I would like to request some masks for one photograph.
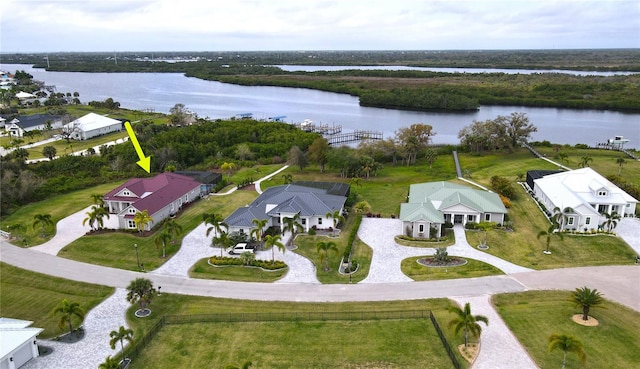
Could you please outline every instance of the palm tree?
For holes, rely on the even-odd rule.
[[[328,259],[328,255],[329,251],[338,252],[338,249],[336,243],[332,241],[324,242],[325,241],[320,241],[316,243],[316,250],[320,257],[320,261],[324,266],[324,271],[329,271]]]
[[[162,229],[170,235],[170,241],[174,241],[177,236],[182,233],[183,229],[182,226],[173,219],[168,219],[164,224]]]
[[[98,194],[92,194],[91,197],[93,204],[100,206],[104,206],[104,200],[102,195]]]
[[[281,241],[281,235],[268,235],[266,236],[265,237],[265,248],[267,249],[271,248],[272,252],[272,262],[275,262],[275,255],[274,250],[276,246],[280,251],[285,252],[286,248],[282,242]]]
[[[215,229],[215,235],[223,231],[223,227],[227,228],[228,226],[224,221],[223,217],[217,214],[213,213],[205,213],[202,215],[205,225],[209,224],[212,227],[208,227],[206,231],[206,236],[208,237],[211,231]]]
[[[593,159],[590,155],[586,154],[581,157],[581,161],[580,166],[583,167],[589,167],[589,162],[592,162],[593,160]]]
[[[221,232],[219,236],[217,237],[212,238],[212,246],[220,246],[221,257],[223,257],[223,252],[227,246],[229,246],[231,242],[231,240],[226,232]]]
[[[568,156],[567,154],[563,152],[559,152],[556,156],[561,162],[568,163]]]
[[[55,308],[53,310],[51,314],[54,315],[61,313],[62,315],[58,323],[59,328],[62,329],[68,323],[70,335],[73,331],[73,327],[72,320],[74,315],[81,320],[79,321],[82,322],[84,318],[85,313],[84,312],[78,303],[70,303],[67,299],[63,299],[59,305]]]
[[[365,213],[370,211],[371,209],[371,207],[368,202],[364,201],[360,201],[354,205],[354,209],[356,212],[357,213]]]
[[[578,357],[581,363],[584,364],[586,360],[586,354],[583,345],[581,341],[571,336],[564,334],[557,334],[555,333],[550,336],[548,340],[549,342],[548,349],[550,352],[558,348],[564,352],[563,356],[562,365],[562,369],[565,369],[566,365],[566,361],[567,353],[570,352],[575,353]]]
[[[609,232],[611,232],[617,225],[617,221],[621,219],[621,217],[616,213],[618,212],[614,212],[610,213],[604,213],[602,214],[606,219],[604,223],[603,222],[603,227],[606,227]]]
[[[141,212],[140,211],[136,212],[133,219],[137,229],[141,233],[148,224],[154,221],[152,217],[149,215],[147,210],[146,209]]]
[[[103,218],[106,216],[108,219],[110,216],[106,208],[99,206],[95,205],[91,207],[91,211],[86,212],[87,216],[83,221],[83,226],[88,222],[92,230],[94,230],[94,224],[97,223],[97,229],[103,228],[104,222]]]
[[[108,356],[103,363],[99,364],[99,369],[120,369],[121,365],[118,359]]]
[[[340,222],[344,222],[345,218],[340,214],[340,210],[335,210],[332,212],[327,212],[325,216],[327,218],[332,218],[333,220],[333,234],[335,237],[335,230]]]
[[[33,226],[34,230],[39,224],[41,226],[42,232],[43,239],[46,235],[46,227],[49,226],[53,226],[53,222],[50,214],[36,214],[32,217],[34,218]]]
[[[303,228],[299,221],[300,219],[299,214],[296,214],[292,217],[288,217],[283,219],[284,226],[283,229],[283,234],[289,230],[292,234],[289,244],[292,245],[297,231],[301,231],[304,229]]]
[[[157,247],[161,246],[162,248],[162,253],[163,251],[162,257],[165,258],[166,256],[166,245],[172,240],[172,236],[169,232],[168,230],[164,230],[158,234],[154,240],[154,242]]]
[[[122,363],[124,363],[126,359],[124,349],[124,342],[125,338],[131,344],[133,340],[133,334],[134,334],[133,330],[125,328],[124,326],[120,326],[118,331],[111,331],[110,334],[111,339],[110,344],[111,349],[115,349],[116,343],[120,341],[121,347],[122,359]]]
[[[475,338],[479,338],[482,330],[478,322],[483,322],[488,326],[488,318],[481,315],[471,315],[470,303],[466,302],[463,310],[456,306],[451,306],[448,310],[457,316],[449,322],[449,327],[454,327],[455,334],[458,334],[461,329],[464,330],[464,342],[466,348],[468,345],[468,336],[470,332]]]
[[[549,249],[551,237],[554,235],[558,236],[561,240],[563,240],[563,236],[562,234],[558,232],[554,232],[556,228],[556,224],[552,224],[548,229],[547,231],[540,231],[537,235],[538,240],[541,237],[546,236],[546,250],[543,252],[546,254],[551,254],[550,250]]]
[[[240,259],[243,265],[248,266],[250,266],[253,262],[255,259],[255,255],[254,253],[250,251],[245,251],[247,252],[243,252],[240,256]]]
[[[293,178],[292,174],[288,173],[282,175],[283,181],[284,184],[288,184],[292,183],[293,179]]]
[[[138,303],[140,310],[145,310],[150,304],[156,292],[154,288],[151,280],[143,278],[137,278],[131,282],[127,288],[128,293],[126,299],[131,303]]]
[[[251,236],[255,235],[256,239],[260,244],[261,248],[263,246],[262,243],[263,238],[264,234],[264,228],[267,224],[268,223],[268,219],[259,219],[255,218],[252,220],[252,224],[257,228],[252,229],[250,233]]]
[[[626,162],[624,158],[622,157],[620,157],[616,159],[616,162],[619,166],[619,175],[621,175],[622,167]]]
[[[94,224],[96,221],[95,207],[92,207],[92,211],[86,212],[87,217],[83,220],[82,224],[83,226],[87,223],[89,224],[92,231],[94,230]]]
[[[574,303],[576,307],[581,307],[583,312],[582,320],[587,321],[589,316],[589,311],[591,307],[599,307],[604,308],[601,306],[604,302],[604,298],[603,300],[602,294],[595,289],[592,290],[585,286],[581,288],[576,288],[574,292],[572,292],[571,297],[569,301]]]
[[[558,226],[560,231],[564,230],[563,229],[564,225],[568,220],[569,215],[575,213],[575,210],[570,207],[564,207],[566,208],[562,209],[559,207],[555,207],[553,210],[553,214],[550,219],[552,223],[556,223]]]

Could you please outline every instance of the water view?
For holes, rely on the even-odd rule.
[[[481,106],[478,111],[470,113],[454,113],[420,112],[364,107],[359,106],[358,97],[307,89],[260,86],[241,86],[191,78],[175,73],[105,73],[49,72],[26,65],[4,64],[0,69],[11,71],[24,70],[48,85],[55,85],[58,92],[78,92],[83,103],[95,100],[103,100],[110,97],[119,102],[123,108],[140,110],[147,109],[165,113],[177,103],[181,103],[201,117],[207,117],[211,119],[232,117],[244,113],[252,113],[254,118],[261,119],[277,116],[285,116],[284,121],[289,123],[298,122],[309,119],[316,123],[341,125],[346,132],[356,129],[382,131],[385,137],[392,137],[397,129],[415,123],[431,124],[437,134],[434,138],[434,143],[458,143],[458,131],[475,120],[493,119],[499,115],[508,115],[514,112],[524,112],[538,129],[532,136],[532,140],[548,140],[555,143],[594,145],[620,134],[632,140],[626,147],[640,149],[640,114],[629,114],[611,111],[521,107],[515,106]]]

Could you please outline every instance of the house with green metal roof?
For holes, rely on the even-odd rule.
[[[405,233],[416,238],[440,237],[442,233],[442,227],[444,223],[460,224],[465,225],[469,222],[493,222],[503,224],[507,211],[498,194],[489,191],[479,190],[463,185],[441,181],[439,182],[430,182],[411,185],[407,203],[402,203],[399,217],[402,222]]]

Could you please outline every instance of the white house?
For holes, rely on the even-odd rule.
[[[10,121],[5,123],[4,127],[6,132],[12,137],[24,137],[25,132],[37,130],[46,130],[48,125],[53,129],[62,127],[62,121],[60,116],[45,114],[35,114],[33,115],[16,117]]]
[[[495,193],[471,188],[463,185],[441,181],[416,184],[410,186],[408,202],[401,204],[399,217],[402,221],[405,232],[416,238],[429,238],[433,228],[439,238],[442,234],[442,225],[446,222],[454,224],[460,224],[486,222],[504,223],[507,211],[499,196]]]
[[[617,213],[620,217],[633,216],[635,211],[638,200],[634,198],[592,169],[588,167],[580,169],[545,175],[533,180],[534,185],[532,189],[539,202],[543,204],[549,212],[556,208],[562,209],[570,208],[575,211],[568,215],[564,228],[582,231],[596,229],[606,220],[605,214]]]
[[[38,347],[36,337],[44,330],[41,328],[30,327],[33,322],[29,321],[0,317],[0,369],[15,369],[19,368],[32,359],[39,356]]]
[[[106,194],[103,198],[105,205],[111,214],[117,214],[120,229],[136,229],[134,218],[135,214],[146,210],[153,220],[143,228],[148,231],[155,225],[178,212],[182,206],[199,198],[201,193],[201,183],[196,181],[189,177],[172,173],[163,173],[151,178],[133,178]]]
[[[70,134],[70,139],[81,140],[86,140],[98,136],[114,132],[122,131],[124,127],[122,121],[93,113],[90,113],[63,126],[63,130]]]

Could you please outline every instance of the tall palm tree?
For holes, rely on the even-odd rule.
[[[87,217],[83,221],[83,227],[87,223],[89,224],[92,230],[94,230],[94,224],[97,223],[96,229],[100,229],[104,227],[104,222],[103,218],[106,216],[108,218],[110,217],[108,212],[106,208],[99,206],[95,205],[91,207],[91,211],[86,212]]]
[[[171,238],[170,241],[174,241],[177,236],[181,234],[183,230],[182,226],[173,219],[169,219],[164,223],[163,228],[163,230],[169,234]]]
[[[274,249],[277,247],[280,251],[285,252],[286,248],[282,242],[281,241],[281,235],[269,235],[265,236],[265,248],[269,249],[270,247],[272,251],[272,262],[275,262],[275,254]]]
[[[141,233],[149,223],[153,222],[154,219],[149,215],[147,210],[146,209],[141,212],[140,211],[136,212],[133,219],[137,229]]]
[[[328,256],[329,251],[338,252],[338,249],[336,243],[332,241],[324,242],[325,241],[320,241],[316,243],[316,250],[320,257],[320,261],[324,266],[324,271],[329,271]]]
[[[589,162],[593,162],[593,158],[588,154],[586,154],[581,157],[581,161],[580,166],[583,167],[589,167]]]
[[[96,221],[96,216],[95,209],[96,208],[92,207],[92,210],[88,212],[84,213],[88,216],[83,220],[82,224],[83,226],[88,223],[89,224],[92,231],[94,230],[94,225]]]
[[[583,312],[582,320],[588,320],[590,308],[595,307],[599,307],[603,308],[604,298],[603,300],[602,294],[595,289],[592,290],[585,286],[581,288],[577,288],[572,292],[571,297],[569,301],[574,303],[576,307],[581,307]]]
[[[551,254],[550,250],[549,249],[551,237],[555,235],[559,237],[562,241],[563,240],[563,236],[562,234],[558,232],[554,232],[556,228],[556,224],[552,224],[548,229],[547,231],[540,231],[537,235],[538,239],[544,236],[546,236],[546,250],[543,252],[546,254]]]
[[[606,227],[609,232],[610,232],[616,227],[618,222],[621,218],[617,213],[618,212],[614,212],[610,213],[605,213],[601,214],[604,215],[606,219],[604,223],[603,222],[603,227]]]
[[[124,326],[120,326],[116,332],[115,330],[110,332],[110,338],[111,336],[110,345],[111,349],[115,349],[116,343],[120,341],[121,347],[122,359],[122,363],[124,363],[126,359],[124,349],[124,342],[125,338],[131,344],[133,340],[133,334],[134,334],[133,330],[125,328]]]
[[[622,167],[626,162],[624,158],[622,157],[618,157],[616,160],[616,162],[619,166],[619,171],[618,175],[621,175]]]
[[[340,222],[344,222],[345,218],[340,214],[340,210],[335,210],[332,212],[327,212],[325,215],[326,218],[331,218],[333,221],[333,234],[335,237],[335,230]]]
[[[80,303],[70,302],[66,299],[63,299],[59,305],[53,309],[51,315],[62,314],[58,322],[58,325],[61,330],[68,323],[70,335],[73,331],[73,326],[72,321],[74,316],[80,319],[80,322],[82,322],[85,314],[79,304]]]
[[[218,237],[214,237],[212,240],[212,246],[220,246],[221,257],[223,257],[223,252],[227,246],[230,246],[231,240],[227,233],[225,232],[221,232]]]
[[[583,346],[582,342],[574,337],[564,334],[557,334],[555,333],[550,336],[548,340],[549,342],[548,349],[550,352],[556,349],[561,349],[563,352],[562,369],[565,369],[566,365],[567,352],[575,353],[582,364],[584,364],[586,360],[586,353]]]
[[[154,242],[157,247],[162,247],[162,257],[165,258],[166,256],[166,245],[172,240],[172,236],[169,232],[168,230],[164,230],[161,232],[155,237]]]
[[[252,224],[256,227],[251,230],[250,234],[251,236],[255,235],[256,239],[260,244],[261,248],[263,246],[262,244],[264,233],[264,229],[268,222],[268,219],[259,219],[255,218],[252,220]]]
[[[283,219],[284,226],[283,229],[283,234],[289,231],[293,234],[292,235],[290,241],[289,240],[290,245],[292,245],[294,241],[296,233],[296,232],[304,230],[301,224],[300,223],[300,219],[299,214],[296,214],[292,217],[288,217]]]
[[[33,221],[33,226],[34,230],[39,224],[41,226],[43,239],[46,235],[46,227],[51,226],[54,224],[51,218],[51,214],[36,214],[33,216],[34,222]]]
[[[449,322],[448,327],[454,327],[455,334],[458,334],[460,330],[464,330],[464,342],[466,348],[468,345],[468,336],[470,332],[476,339],[480,337],[482,329],[478,322],[483,322],[488,326],[488,318],[481,315],[471,315],[470,303],[467,302],[462,310],[456,306],[451,306],[448,310],[457,316]]]
[[[221,215],[213,213],[205,213],[202,215],[205,225],[211,225],[211,227],[208,227],[206,231],[206,236],[208,237],[211,231],[215,231],[214,236],[223,231],[223,227],[227,228],[228,226],[223,220],[225,219]]]
[[[115,357],[108,356],[103,363],[99,364],[99,369],[120,369],[121,365],[118,359],[114,358]]]
[[[140,310],[146,309],[150,304],[156,292],[154,288],[151,280],[144,278],[137,278],[131,282],[127,288],[128,293],[126,299],[131,303],[138,303]]]
[[[568,220],[569,215],[575,213],[575,210],[570,207],[566,207],[563,209],[559,208],[561,207],[556,207],[553,209],[553,213],[550,219],[552,223],[556,223],[557,224],[560,231],[562,231],[565,224]]]
[[[104,206],[104,200],[102,195],[98,194],[93,194],[91,195],[92,203],[99,206]]]

